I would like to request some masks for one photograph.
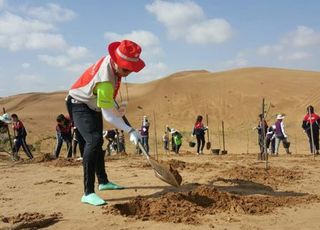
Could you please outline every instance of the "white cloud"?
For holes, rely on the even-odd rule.
[[[30,63],[24,63],[20,66],[22,66],[22,68],[26,69],[30,68],[31,64],[30,66]]]
[[[4,8],[5,4],[5,0],[0,0],[0,10]]]
[[[278,60],[282,61],[286,61],[286,62],[302,60],[306,59],[312,56],[312,55],[306,52],[298,52],[300,51],[292,53],[291,54],[281,55],[278,56]]]
[[[157,36],[152,33],[148,31],[140,30],[134,30],[130,33],[125,34],[121,34],[110,32],[106,32],[104,36],[104,37],[110,41],[114,40],[129,39],[136,42],[142,46],[146,46],[148,47],[159,44],[159,40]]]
[[[225,41],[230,37],[231,37],[232,31],[230,24],[225,20],[223,19],[210,19],[212,20],[208,20],[201,22],[202,23],[192,25],[188,31],[186,35],[186,41],[190,43],[204,44],[211,43],[221,43]]]
[[[45,23],[38,20],[25,18],[22,17],[11,13],[9,12],[5,12],[0,18],[0,28],[1,34],[8,35],[12,35],[28,33],[37,32],[44,32],[51,31],[56,28],[51,24],[49,23]]]
[[[160,46],[158,37],[152,33],[148,31],[142,30],[134,30],[130,33],[124,34],[120,34],[112,32],[105,32],[104,35],[105,39],[106,39],[110,42],[117,41],[125,39],[128,39],[133,41],[140,45],[142,48],[142,57],[146,57],[150,58],[158,56],[162,56],[164,54],[163,51]]]
[[[46,86],[46,82],[44,78],[41,76],[34,74],[29,74],[21,73],[13,79],[16,85],[20,92],[23,91],[39,91],[39,89],[43,90],[43,87]]]
[[[259,47],[257,50],[257,52],[259,55],[266,56],[270,54],[276,53],[281,51],[283,50],[283,46],[281,45],[266,45]]]
[[[43,55],[38,55],[38,59],[43,62],[47,64],[48,65],[56,67],[63,67],[69,64],[71,61],[70,57],[63,55],[54,56],[42,54]]]
[[[59,55],[50,55],[44,54],[38,55],[38,59],[42,62],[43,62],[50,66],[59,67],[65,67],[66,70],[73,72],[78,72],[80,65],[84,66],[81,64],[76,63],[78,60],[83,59],[89,56],[90,55],[88,49],[84,47],[80,46],[77,47],[70,47],[67,49],[65,54]],[[84,70],[84,68],[81,69]]]
[[[174,39],[177,39],[185,34],[185,30],[188,26],[193,24],[193,23],[202,21],[205,17],[202,8],[195,3],[191,2],[192,1],[182,3],[176,2],[168,2],[160,0],[156,0],[151,4],[146,5],[146,10],[155,15],[158,21],[162,23],[168,30],[169,36]]]
[[[12,51],[16,51],[26,49],[34,50],[39,49],[62,49],[66,47],[66,42],[61,34],[54,33],[55,26],[51,24],[32,19],[23,18],[20,16],[7,12],[0,17],[0,47],[8,49]]]
[[[265,45],[260,47],[256,50],[257,54],[261,56],[270,57],[278,62],[277,64],[297,63],[302,64],[300,61],[305,60],[313,56],[316,56],[319,51],[320,39],[320,32],[308,27],[304,26],[297,26],[296,29],[283,35],[278,41],[271,45]]]
[[[289,33],[282,39],[282,43],[298,48],[305,47],[319,46],[320,44],[320,32],[314,30],[314,29],[304,26],[298,26],[295,30]]]
[[[246,56],[248,56],[245,53],[239,52],[236,56],[235,58],[228,60],[223,62],[219,65],[221,69],[236,68],[248,66],[249,62]]]
[[[132,74],[128,80],[132,81],[133,82],[143,82],[156,80],[161,78],[167,75],[168,68],[165,63],[161,62],[150,62],[152,63],[148,63],[148,64],[142,71],[137,74]]]
[[[151,4],[146,5],[146,9],[152,14],[156,16],[157,20],[165,26],[168,32],[169,38],[174,39],[183,39],[190,43],[200,44],[213,43],[220,43],[225,41],[231,37],[232,33],[232,28],[230,24],[224,19],[207,19],[201,7],[195,3],[191,1],[179,2],[173,2],[158,0],[156,0]]]
[[[69,67],[68,65],[66,69],[70,72],[74,74],[78,74],[78,75],[82,74],[85,70],[93,64],[94,63],[85,62],[87,63],[83,63],[79,64],[80,63],[69,65]]]
[[[42,21],[49,22],[58,22],[69,21],[75,18],[76,14],[72,10],[64,8],[56,4],[51,3],[47,3],[45,7],[41,6],[37,7],[28,7],[23,9],[24,12],[28,15],[38,19]]]
[[[74,47],[70,47],[67,51],[68,56],[73,59],[80,59],[85,57],[89,55],[89,52],[87,48],[86,47],[78,46],[72,46]]]
[[[47,7],[25,8],[23,9],[28,13],[29,17],[24,17],[7,12],[0,16],[0,47],[5,48],[11,51],[30,50],[46,50],[62,53],[59,55],[41,54],[37,56],[39,60],[51,66],[60,67],[64,67],[70,64],[74,64],[75,60],[83,59],[89,55],[88,49],[82,46],[70,46],[65,40],[63,35],[55,32],[57,30],[55,25],[46,21],[56,22],[61,21],[70,20],[74,17],[74,13],[70,12],[69,10],[63,9],[59,6],[54,4],[47,4]],[[35,14],[39,11],[39,14]]]

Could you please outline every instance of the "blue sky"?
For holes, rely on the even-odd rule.
[[[146,63],[146,68],[138,74],[130,75],[127,81],[141,83],[161,78],[175,72],[183,70],[205,69],[211,71],[220,71],[230,69],[257,66],[278,67],[320,71],[320,2],[315,0],[302,1],[298,0],[265,1],[251,0],[210,0],[188,1],[140,0],[135,1],[125,0],[110,1],[96,0],[59,1],[35,0],[0,0],[0,96],[4,96],[34,91],[41,92],[66,90],[88,66],[107,53],[106,48],[108,43],[126,38],[134,40],[143,47],[142,57]]]

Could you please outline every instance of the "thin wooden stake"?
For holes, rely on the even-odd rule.
[[[311,111],[309,106],[308,108],[309,120],[310,128],[311,136],[312,146],[313,160],[315,160],[315,148],[313,134],[312,124],[311,121],[312,121],[311,116]]]
[[[158,160],[158,153],[157,142],[157,138],[156,123],[156,119],[155,112],[153,109],[153,114],[154,130],[154,134],[155,150],[155,159]]]

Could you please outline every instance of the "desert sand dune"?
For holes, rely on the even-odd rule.
[[[208,114],[214,145],[218,144],[216,133],[221,120],[225,120],[226,132],[226,138],[229,149],[243,152],[248,151],[243,143],[250,142],[250,150],[254,151],[256,139],[256,133],[251,129],[257,124],[257,116],[260,112],[262,97],[266,100],[266,109],[270,103],[275,106],[269,109],[267,120],[272,123],[277,113],[283,113],[287,115],[285,122],[289,136],[293,144],[296,139],[299,143],[307,141],[301,127],[301,120],[305,113],[307,105],[312,104],[317,109],[320,105],[318,99],[320,95],[316,82],[320,77],[320,73],[304,71],[267,68],[246,68],[222,72],[212,73],[205,71],[188,71],[176,73],[163,79],[144,84],[128,84],[129,100],[127,116],[135,127],[139,127],[142,115],[149,115],[149,120],[153,120],[153,113],[155,111],[158,134],[161,135],[166,124],[185,132],[190,132],[195,118],[199,114]],[[0,102],[0,106],[6,107],[7,111],[18,113],[25,122],[28,130],[33,134],[29,136],[31,142],[36,141],[40,136],[54,134],[55,118],[57,114],[66,113],[64,101],[67,92],[58,92],[56,93],[30,93],[3,98]],[[126,87],[123,83],[118,99],[127,100]],[[298,151],[307,151],[306,147]]]
[[[0,98],[0,106],[5,107],[8,112],[18,114],[28,130],[27,141],[37,147],[36,158],[33,162],[24,160],[12,163],[5,153],[0,154],[0,184],[0,228],[22,226],[37,227],[48,227],[48,229],[164,229],[320,229],[320,223],[317,217],[320,210],[319,175],[319,158],[314,159],[309,153],[306,135],[302,132],[301,123],[307,107],[310,103],[315,107],[315,111],[320,113],[320,94],[317,83],[320,78],[320,72],[256,67],[213,73],[206,71],[186,71],[173,74],[165,78],[144,84],[127,84],[129,95],[123,83],[118,101],[129,99],[127,116],[135,128],[139,128],[143,115],[148,115],[151,122],[150,139],[152,154],[154,145],[154,113],[156,118],[157,139],[159,151],[159,159],[176,165],[183,178],[182,187],[174,188],[155,178],[152,171],[143,158],[136,155],[132,145],[127,144],[129,155],[114,156],[106,159],[107,170],[112,180],[128,187],[123,191],[98,192],[102,197],[110,202],[103,208],[92,207],[79,203],[82,192],[82,170],[81,163],[64,159],[64,151],[59,160],[45,158],[43,154],[52,152],[55,144],[55,119],[58,114],[66,112],[64,99],[67,92],[41,93],[30,93]],[[281,148],[279,158],[271,157],[269,164],[272,169],[265,171],[263,162],[256,159],[258,151],[256,127],[263,97],[266,102],[268,124],[274,122],[277,112],[286,114],[285,123],[293,154],[288,157]],[[200,114],[208,114],[211,140],[214,148],[221,148],[222,142],[220,134],[222,119],[225,123],[227,155],[215,156],[206,150],[204,156],[198,157],[188,143],[195,118]],[[181,156],[163,154],[161,139],[166,124],[179,130],[184,135]]]

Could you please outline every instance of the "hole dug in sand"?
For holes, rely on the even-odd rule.
[[[259,195],[251,196],[241,196],[219,191],[215,188],[204,185],[202,185],[190,191],[184,192],[173,192],[167,193],[156,198],[146,198],[138,197],[126,203],[103,207],[103,213],[108,214],[121,215],[127,217],[131,217],[145,221],[150,220],[178,223],[196,224],[200,223],[200,216],[209,214],[210,215],[221,212],[231,212],[243,214],[258,215],[272,212],[277,207],[288,207],[303,203],[320,202],[319,196],[311,195],[285,196],[263,196]]]
[[[15,216],[7,217],[1,216],[1,218],[0,218],[2,222],[8,224],[8,228],[6,229],[12,229],[16,230],[21,229],[35,229],[47,227],[54,224],[62,219],[62,213],[58,212],[59,213],[54,213],[49,215],[45,215],[37,212],[31,213],[26,212],[26,213],[19,214]]]

